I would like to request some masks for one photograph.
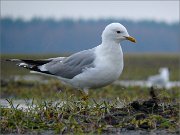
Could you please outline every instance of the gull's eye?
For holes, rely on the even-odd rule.
[[[116,31],[118,34],[122,32],[119,31]]]

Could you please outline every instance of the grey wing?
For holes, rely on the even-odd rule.
[[[94,67],[95,54],[94,53],[93,49],[89,50],[82,51],[78,53],[74,54],[70,56],[59,60],[60,59],[55,59],[48,63],[44,65],[48,72],[51,74],[62,77],[63,78],[71,79],[75,76],[83,72],[85,70],[83,69]]]

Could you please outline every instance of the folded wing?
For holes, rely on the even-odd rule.
[[[54,75],[69,79],[71,79],[75,76],[83,72],[85,69],[94,67],[94,63],[95,57],[94,52],[91,50],[86,50],[72,55],[61,60],[53,60],[50,62],[40,67],[43,69],[43,68]]]
[[[76,53],[68,57],[63,57],[53,58],[41,60],[34,60],[16,59],[11,59],[8,61],[13,61],[18,63],[17,65],[24,68],[34,71],[47,74],[52,75],[58,76],[64,78],[71,79],[77,75],[81,73],[86,69],[89,68],[93,68],[94,66],[95,55],[93,49],[89,49],[91,50],[87,50]]]

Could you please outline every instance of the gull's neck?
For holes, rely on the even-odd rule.
[[[97,50],[101,52],[98,52],[101,56],[106,57],[108,60],[108,58],[113,59],[111,58],[116,59],[120,60],[119,59],[121,58],[123,62],[123,54],[122,49],[120,43],[115,41],[109,40],[103,40],[101,46],[100,44],[97,48]]]
[[[115,44],[119,45],[120,44],[120,40],[116,39],[118,40],[113,40],[115,39],[111,40],[113,39],[102,38],[102,44]]]
[[[100,44],[96,49],[96,55],[99,57],[96,57],[96,61],[97,61],[96,65],[99,66],[105,65],[104,66],[111,69],[116,72],[116,73],[119,78],[120,73],[122,72],[124,63],[123,62],[123,54],[122,49],[120,43],[115,42],[108,40],[104,41],[103,39],[101,46]]]
[[[106,51],[118,51],[121,50],[119,51],[123,50],[121,48],[120,42],[118,42],[115,40],[104,40],[106,39],[102,40],[102,45],[101,43],[102,48],[106,49]]]

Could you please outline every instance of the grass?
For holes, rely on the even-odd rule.
[[[13,105],[13,100],[7,99],[11,107],[9,108],[1,108],[1,120],[0,124],[1,128],[1,133],[16,133],[20,134],[29,132],[34,133],[40,133],[43,131],[51,131],[51,134],[94,134],[111,133],[115,133],[113,129],[125,129],[129,130],[146,129],[150,130],[159,129],[165,129],[172,133],[177,132],[178,128],[178,124],[179,116],[178,118],[179,109],[178,104],[168,105],[168,104],[173,99],[169,98],[168,101],[158,97],[158,104],[155,102],[151,103],[153,100],[149,96],[149,99],[142,102],[136,101],[130,103],[124,102],[123,107],[119,108],[120,103],[122,106],[122,102],[119,98],[107,101],[108,100],[104,100],[98,101],[94,99],[83,100],[76,96],[68,96],[61,99],[63,101],[51,100],[47,101],[33,100],[32,103],[28,104],[28,108],[26,110],[22,109],[17,109],[18,105],[16,106]]]
[[[74,95],[78,97],[82,95],[81,91],[80,91],[69,86],[63,84],[58,80],[51,80],[50,79],[48,83],[42,83],[34,81],[28,82],[30,81],[16,81],[10,80],[6,82],[4,82],[1,86],[1,98],[8,98],[12,97],[16,99],[32,98],[37,99],[59,99],[68,96]],[[121,86],[115,85],[110,85],[102,88],[89,90],[89,98],[101,99],[105,99],[110,100],[116,98],[125,99],[123,100],[131,101],[139,99],[146,99],[149,95],[149,90],[148,88],[134,87],[128,87],[126,88]],[[170,90],[161,89],[157,89],[158,92],[164,95],[164,94],[168,94],[170,97],[177,98],[179,97],[179,87],[175,87]]]
[[[125,132],[132,131],[137,132],[138,130],[149,131],[161,130],[173,133],[178,134],[179,118],[179,86],[168,90],[164,89],[156,89],[154,90],[156,98],[149,94],[149,88],[135,87],[124,87],[116,85],[110,85],[100,89],[90,90],[88,99],[83,99],[84,95],[78,90],[65,85],[61,84],[59,80],[55,80],[52,78],[48,78],[48,83],[43,83],[35,81],[28,81],[22,80],[16,81],[10,78],[15,75],[25,75],[30,73],[27,70],[18,68],[12,63],[3,62],[1,65],[1,98],[6,99],[11,108],[1,106],[0,115],[0,126],[1,128],[0,133],[9,134],[17,133],[21,134],[25,133],[36,134],[40,133],[51,134],[113,134],[122,133],[124,128]],[[157,74],[160,67],[166,67],[170,68],[170,80],[175,81],[179,80],[179,55],[152,55],[125,55],[125,67],[120,79],[126,80],[135,79],[135,80],[142,79],[146,79],[150,75]],[[22,55],[3,55],[2,59],[11,58],[23,58],[32,59],[53,57],[57,57],[53,55],[40,56]],[[17,99],[23,99],[24,101],[32,99],[31,103],[27,102],[28,109],[19,109],[19,105],[15,105],[14,102]]]
[[[124,64],[125,62],[124,70],[120,79],[126,80],[133,79],[131,80],[147,79],[149,75],[150,76],[158,73],[159,68],[164,67],[168,67],[170,71],[170,80],[173,81],[178,80],[180,79],[179,74],[180,76],[180,55],[164,54],[136,54],[132,55],[128,54],[130,55],[125,55]]]
[[[179,88],[175,88],[170,90],[160,89],[155,89],[158,101],[154,102],[153,98],[149,94],[149,88],[131,87],[125,88],[120,86],[110,85],[103,88],[89,91],[89,99],[84,99],[81,92],[70,87],[63,85],[58,81],[52,80],[47,83],[43,84],[36,82],[21,81],[15,82],[12,81],[8,83],[1,88],[1,94],[2,98],[6,98],[11,108],[8,108],[1,106],[0,124],[1,128],[1,133],[16,133],[20,134],[27,133],[33,133],[35,134],[44,132],[51,134],[96,134],[109,133],[116,134],[118,130],[126,129],[127,131],[132,130],[136,131],[139,130],[168,130],[168,132],[176,133],[178,130],[179,119],[178,115],[179,111]],[[23,100],[33,99],[31,103],[27,102],[28,109],[20,109],[12,102],[16,99],[25,99]]]

